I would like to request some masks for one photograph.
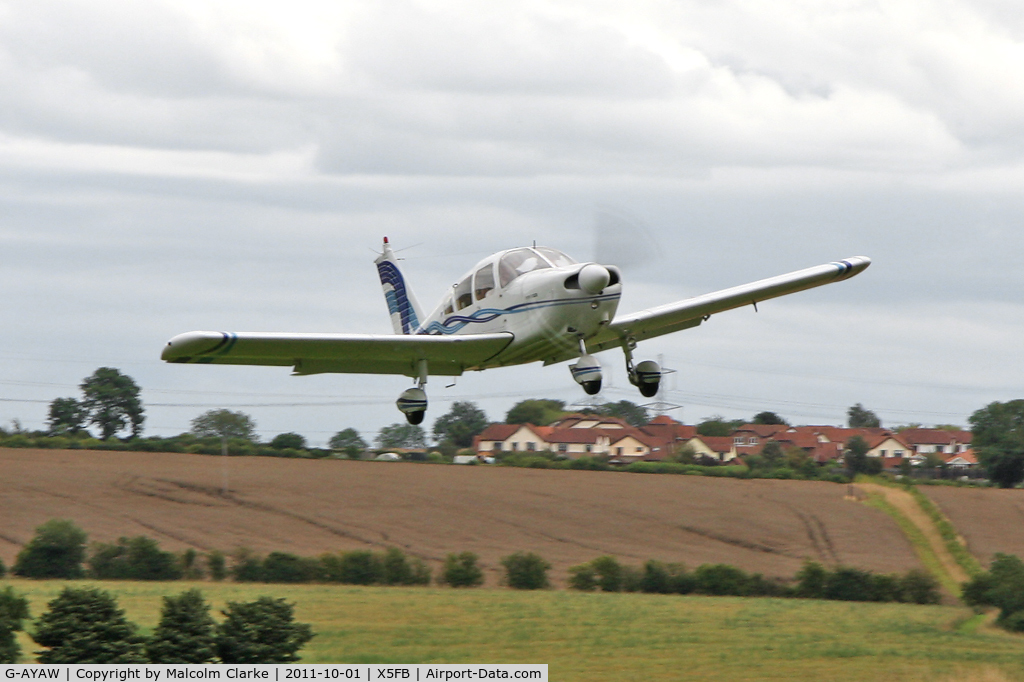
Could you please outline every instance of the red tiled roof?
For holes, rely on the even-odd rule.
[[[479,440],[498,441],[502,441],[515,433],[519,429],[521,425],[515,424],[508,424],[494,423],[486,427],[478,436]],[[524,425],[528,427],[535,428],[530,425]]]
[[[972,442],[973,433],[969,431],[951,431],[940,429],[934,429],[916,428],[914,429],[905,429],[899,433],[900,437],[907,443],[914,445],[922,445],[926,444],[947,445],[954,442],[968,444]]]
[[[733,433],[742,432],[752,432],[763,438],[767,438],[780,431],[783,431],[789,428],[787,425],[778,425],[756,424],[745,424],[734,431]]]

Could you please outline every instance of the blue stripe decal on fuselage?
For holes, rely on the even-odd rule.
[[[471,323],[484,323],[489,322],[503,315],[523,313],[545,308],[619,299],[620,294],[602,296],[578,299],[558,299],[519,304],[506,309],[499,309],[487,308],[479,310],[468,316],[454,315],[448,317],[442,321],[435,321],[417,331],[416,334],[441,335],[447,335],[456,333]]]

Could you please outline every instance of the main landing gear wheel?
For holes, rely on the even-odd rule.
[[[591,355],[583,354],[575,364],[570,366],[571,373],[575,381],[581,385],[586,393],[590,395],[595,395],[600,391],[602,383],[602,373],[600,363]]]
[[[427,397],[424,390],[417,387],[407,389],[401,394],[396,403],[399,410],[404,413],[409,424],[417,425],[423,422],[427,405]]]

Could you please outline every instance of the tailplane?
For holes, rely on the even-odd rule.
[[[407,286],[403,276],[397,264],[397,260],[386,236],[383,243],[383,253],[375,260],[394,329],[396,334],[414,334],[421,324],[422,314],[414,296]]]

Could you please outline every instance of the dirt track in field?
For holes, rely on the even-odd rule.
[[[921,490],[937,504],[964,540],[969,551],[987,568],[995,553],[1000,552],[1024,557],[1024,490],[933,486],[920,486]]]
[[[395,547],[436,564],[449,552],[472,550],[495,575],[501,557],[518,550],[538,552],[554,565],[553,577],[560,580],[568,567],[608,553],[635,565],[652,558],[694,566],[721,562],[773,576],[791,577],[808,558],[830,565],[842,563],[882,572],[902,572],[919,565],[914,553],[894,523],[882,512],[845,499],[846,486],[814,482],[721,479],[685,476],[329,460],[298,460],[170,454],[0,449],[0,557],[9,565],[40,523],[55,517],[72,519],[89,533],[90,540],[110,542],[120,536],[148,535],[167,549],[226,550],[244,545],[261,552],[277,550],[309,555],[341,550]]]

